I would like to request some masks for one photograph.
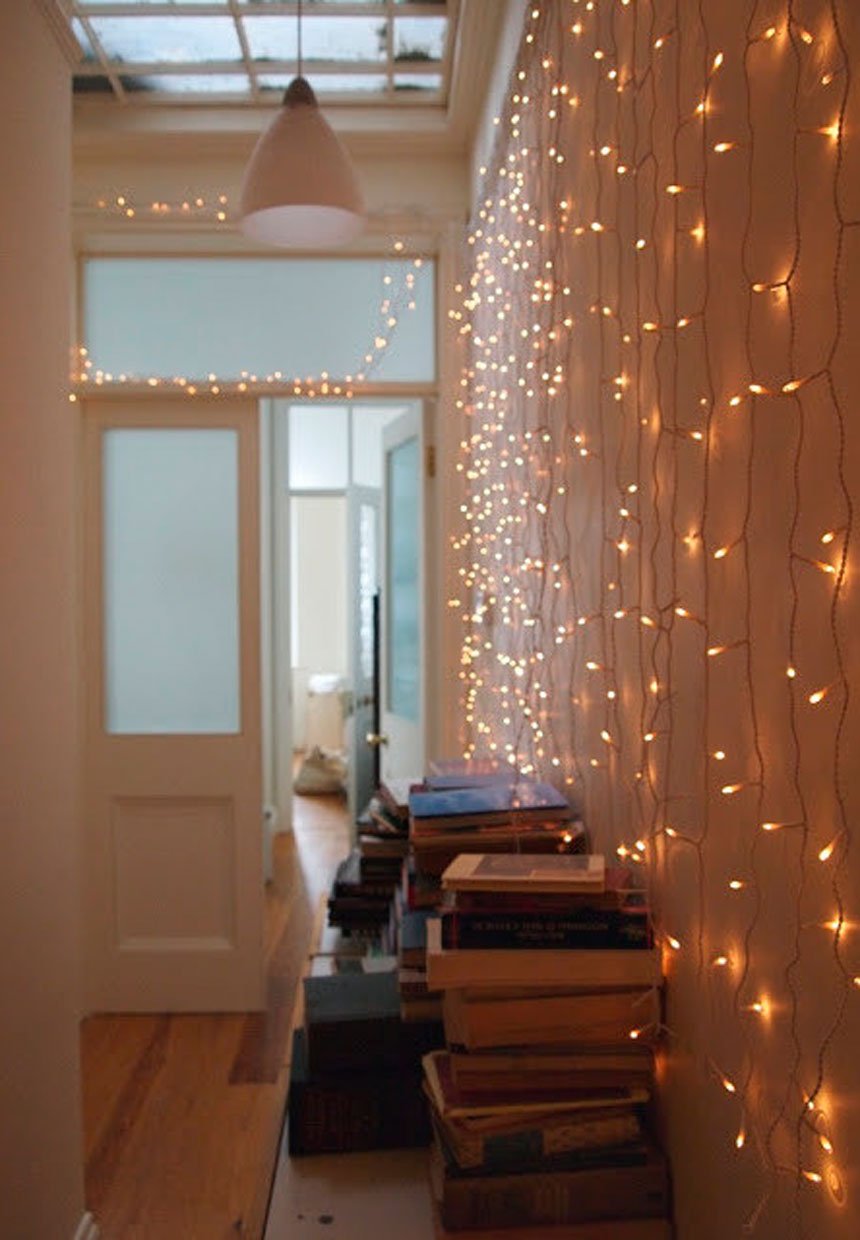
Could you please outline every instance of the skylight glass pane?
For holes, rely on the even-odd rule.
[[[250,87],[247,76],[243,73],[238,74],[192,74],[154,75],[139,79],[140,84],[139,89],[154,91],[167,94],[228,94],[233,95],[249,93]]]
[[[384,24],[379,19],[352,16],[334,17],[310,17],[302,20],[302,53],[304,62],[323,61],[347,62],[364,61],[378,62],[385,59],[385,45]],[[293,17],[249,16],[244,21],[252,58],[258,60],[294,61],[297,56],[297,23]]]
[[[134,17],[95,17],[91,19],[93,28],[106,53],[114,60],[138,63],[203,63],[215,60],[241,60],[241,52],[233,21],[229,17],[157,16]]]
[[[89,39],[83,26],[79,19],[75,18],[72,23],[73,31],[80,46],[82,60],[87,61],[95,60],[96,58]]]
[[[377,94],[385,91],[387,87],[387,77],[376,74],[316,74],[308,73],[306,78],[315,92],[320,97],[336,94]],[[258,84],[263,90],[284,91],[292,79],[290,74],[282,75],[266,75],[258,78]]]
[[[442,59],[448,22],[445,17],[413,18],[404,17],[395,19],[394,57],[396,61],[438,61]]]

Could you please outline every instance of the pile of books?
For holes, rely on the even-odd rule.
[[[398,979],[394,968],[375,971],[356,969],[303,978],[304,1018],[293,1034],[288,1101],[288,1147],[291,1156],[426,1145],[430,1135],[426,1105],[421,1092],[421,1062],[423,1054],[441,1042],[441,1027],[435,1022],[405,1024],[400,1020]]]
[[[556,853],[574,851],[584,846],[584,831],[565,797],[549,784],[536,781],[518,780],[508,770],[492,774],[430,774],[422,786],[409,794],[409,838],[416,871],[426,876],[439,876],[456,856],[462,853]]]
[[[368,868],[359,848],[355,847],[338,865],[327,902],[328,922],[330,926],[337,927],[346,935],[381,944],[384,950],[393,950],[392,902],[400,874],[381,873],[378,869]]]
[[[466,852],[511,853],[566,853],[584,848],[584,830],[565,798],[549,785],[519,778],[514,771],[498,762],[467,762],[453,760],[436,762],[422,781],[408,781],[400,791],[406,802],[409,849],[403,868],[395,913],[400,943],[401,1008],[404,1019],[421,1019],[441,1012],[441,992],[427,985],[425,931],[429,911],[436,911],[442,899],[441,873],[454,858]]]
[[[661,962],[642,894],[631,890],[629,872],[591,855],[482,855],[460,855],[441,875],[446,900],[439,916],[427,922],[427,985],[441,990],[446,1048],[424,1056],[424,1088],[429,1099],[434,1133],[431,1176],[439,1236],[466,1230],[482,1235],[582,1237],[586,1240],[663,1240],[670,1235],[667,1163],[649,1133],[646,1115],[654,1080],[654,1044],[660,1029]]]

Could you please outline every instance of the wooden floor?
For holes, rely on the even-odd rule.
[[[275,837],[273,881],[268,885],[266,899],[267,1009],[260,1014],[214,1015],[94,1016],[83,1021],[81,1044],[83,1078],[87,1206],[99,1224],[101,1240],[219,1240],[261,1237],[276,1156],[287,1083],[288,1034],[296,989],[306,960],[315,910],[349,844],[349,825],[343,802],[333,797],[295,798],[294,833]]]

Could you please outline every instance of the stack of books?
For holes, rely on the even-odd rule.
[[[304,1019],[293,1035],[288,1102],[288,1146],[291,1156],[425,1145],[429,1139],[429,1122],[421,1088],[421,1056],[441,1042],[441,1026],[435,1022],[415,1022],[406,1026],[400,1019],[397,971],[366,972],[361,969],[303,978]]]
[[[409,794],[409,836],[416,871],[429,876],[439,876],[455,857],[462,853],[563,853],[584,849],[584,831],[565,797],[550,785],[536,781],[512,780],[507,771],[494,775],[430,775],[423,787]]]
[[[641,894],[631,890],[629,872],[620,867],[606,869],[601,857],[586,855],[460,855],[441,876],[446,901],[439,917],[427,921],[427,985],[442,990],[446,1048],[424,1056],[424,1081],[434,1132],[430,1174],[440,1237],[463,1230],[489,1235],[536,1236],[662,1240],[670,1235],[668,1168],[648,1131],[645,1116],[654,1081],[654,1044],[660,1028],[661,961]]]
[[[337,927],[348,937],[357,937],[379,943],[386,950],[394,950],[393,904],[394,893],[399,881],[399,873],[382,873],[372,867],[369,871],[358,847],[354,847],[338,865],[327,903],[329,926]]]

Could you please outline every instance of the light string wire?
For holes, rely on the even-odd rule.
[[[374,313],[370,329],[371,334],[352,372],[340,378],[323,371],[316,376],[287,375],[278,370],[261,375],[243,369],[238,376],[220,376],[214,373],[202,376],[120,373],[98,366],[84,344],[72,348],[71,392],[70,399],[74,402],[94,388],[123,388],[135,386],[153,388],[174,387],[190,397],[201,395],[241,394],[270,388],[291,390],[293,395],[309,399],[345,396],[351,399],[357,386],[371,381],[381,365],[396,336],[398,327],[404,316],[417,308],[416,287],[427,260],[421,255],[399,259],[406,247],[402,241],[394,240],[391,245],[396,275],[386,264],[380,275],[379,303]]]
[[[853,518],[844,393],[847,230],[857,224],[842,206],[850,71],[838,0],[788,0],[768,6],[737,0],[734,31],[716,0],[537,0],[526,13],[523,43],[467,247],[462,302],[451,314],[464,354],[458,401],[465,425],[458,468],[467,483],[462,527],[452,540],[463,593],[449,601],[463,622],[464,755],[492,755],[560,783],[583,809],[597,845],[641,866],[661,935],[681,1048],[717,1088],[713,1116],[742,1172],[735,1207],[739,1230],[824,1237],[829,1203],[844,1201],[835,1083],[857,988],[847,933],[850,890],[848,589]],[[833,247],[833,327],[814,332],[813,226]],[[791,155],[787,226],[775,201],[761,198],[774,116]],[[811,148],[824,158],[833,214],[810,225]],[[782,531],[761,542],[768,488],[789,479]],[[814,999],[807,986],[821,971],[821,927],[829,932],[834,975]],[[810,458],[835,485],[810,490]],[[811,766],[828,752],[830,774],[823,790]],[[722,303],[729,295],[740,311],[728,329]],[[822,878],[837,912],[821,916]],[[832,668],[819,636],[824,621],[833,645]],[[700,1009],[690,999],[706,981],[709,1003]],[[830,529],[810,540],[823,511]]]

